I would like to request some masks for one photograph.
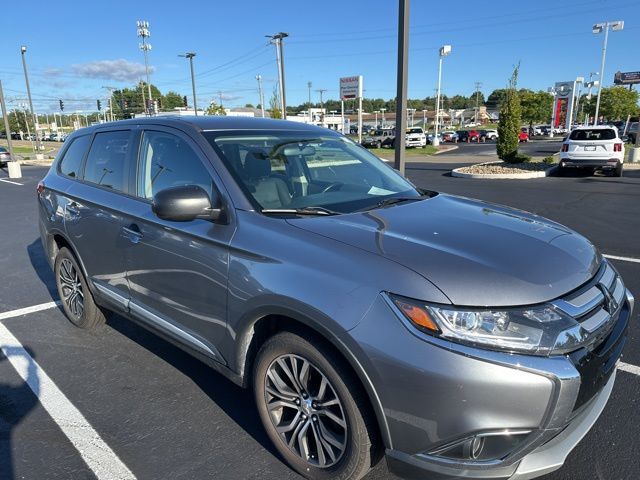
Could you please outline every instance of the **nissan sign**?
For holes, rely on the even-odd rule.
[[[345,100],[358,98],[362,98],[363,86],[363,76],[352,76],[350,77],[346,77],[340,78],[340,99]]]

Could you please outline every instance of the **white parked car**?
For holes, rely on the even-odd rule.
[[[427,144],[427,138],[424,131],[421,127],[411,127],[406,129],[406,138],[405,143],[406,147],[420,147],[424,148]]]
[[[624,145],[615,126],[602,126],[578,127],[574,129],[563,143],[560,154],[560,168],[589,168],[593,170],[612,171],[615,176],[622,177],[625,150]]]
[[[498,137],[498,133],[497,129],[487,129],[486,131],[485,129],[486,135],[486,139],[492,140],[496,140]]]

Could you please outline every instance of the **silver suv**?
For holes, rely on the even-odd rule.
[[[611,393],[634,302],[618,273],[585,238],[563,226],[531,214],[465,198],[419,189],[353,141],[327,129],[282,121],[234,117],[140,118],[80,130],[71,135],[37,190],[41,238],[54,272],[66,316],[80,328],[96,328],[115,312],[166,337],[237,384],[251,388],[266,433],[289,466],[309,479],[359,479],[386,454],[388,467],[402,475],[440,478],[528,479],[560,468],[570,451],[597,420]]]

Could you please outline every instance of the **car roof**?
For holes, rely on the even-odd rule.
[[[576,130],[583,130],[604,129],[613,129],[617,130],[617,127],[613,125],[595,125],[591,126],[578,126],[572,129],[575,131]]]
[[[124,127],[128,126],[161,125],[179,128],[189,126],[201,131],[230,130],[293,130],[313,132],[317,134],[337,133],[328,129],[303,123],[276,119],[250,117],[228,116],[159,116],[147,117],[123,120],[94,125],[80,130],[86,133],[105,127],[112,126]]]

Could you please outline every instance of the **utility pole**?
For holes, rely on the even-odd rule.
[[[150,36],[149,25],[149,21],[137,21],[137,35],[142,38],[142,43],[139,44],[139,48],[143,51],[144,56],[145,68],[147,82],[149,105],[149,114],[152,114],[153,104],[151,89],[150,78],[148,62],[148,53],[152,48],[151,44],[147,43],[146,39]]]
[[[261,112],[262,118],[265,118],[264,94],[263,92],[262,79],[263,78],[259,74],[255,77],[258,83],[259,97],[260,104],[261,108]]]
[[[140,90],[141,88],[142,100],[143,112],[146,112],[146,99],[145,92],[144,83],[141,79],[139,82]]]
[[[324,123],[324,115],[323,96],[324,92],[328,91],[325,89],[317,89],[316,92],[318,92],[320,97],[320,105],[322,120],[323,125]]]
[[[36,149],[39,151],[43,149],[40,143],[38,132],[38,122],[37,115],[34,110],[33,105],[27,68],[25,54],[27,50],[27,47],[23,45],[21,48],[21,54],[26,86],[29,104],[29,106],[34,123]]]
[[[180,57],[186,58],[189,60],[191,77],[192,89],[193,96],[194,110],[195,116],[197,116],[196,91],[194,74],[193,59],[197,54],[193,52],[188,52],[183,55],[177,55]]]
[[[394,144],[395,149],[394,156],[394,161],[395,169],[399,171],[402,176],[405,172],[405,165],[406,121],[404,113],[407,106],[408,68],[409,28],[410,0],[399,0],[398,21],[398,45],[397,68],[396,121],[396,132]]]
[[[266,37],[270,38],[270,43],[274,44],[276,48],[276,57],[278,70],[279,86],[280,101],[281,105],[282,117],[286,121],[286,98],[285,79],[284,70],[283,47],[283,39],[289,36],[288,33],[280,32],[279,33]]]
[[[218,91],[219,103],[220,107],[223,107],[223,93],[222,91]]]
[[[476,96],[476,103],[475,114],[474,123],[478,123],[479,100],[479,92],[482,85],[482,83],[480,82],[475,82]]]
[[[1,79],[0,81],[0,107],[2,108],[2,112],[4,121],[5,131],[7,139],[8,147],[11,161],[15,160],[13,149],[10,127],[9,120],[9,116],[6,108]]]
[[[308,113],[309,123],[312,123],[311,106],[311,94],[312,82],[310,81],[307,82],[308,94]]]

